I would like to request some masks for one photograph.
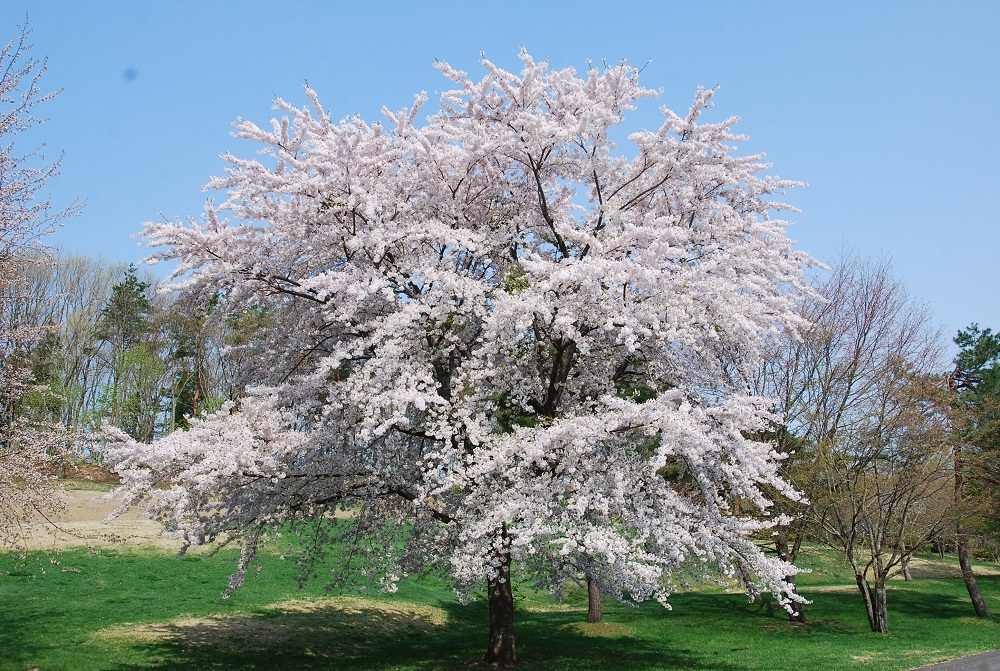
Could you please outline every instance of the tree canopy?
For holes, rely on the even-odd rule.
[[[237,585],[267,532],[291,521],[355,544],[337,557],[342,575],[363,574],[389,590],[401,576],[434,568],[450,574],[461,592],[487,582],[491,611],[490,662],[515,661],[510,567],[555,590],[584,574],[617,599],[662,600],[690,578],[741,576],[785,600],[793,567],[761,553],[749,537],[775,520],[734,514],[733,500],[765,512],[770,505],[761,488],[782,496],[796,495],[777,473],[779,456],[771,445],[748,438],[769,426],[768,404],[733,382],[732,370],[751,372],[768,342],[803,323],[795,310],[808,255],[793,250],[773,195],[798,184],[762,175],[763,157],[735,155],[734,118],[704,123],[714,92],[700,89],[685,116],[665,109],[661,127],[628,135],[629,153],[620,153],[611,136],[640,99],[653,97],[631,66],[552,71],[523,51],[519,75],[485,60],[480,81],[444,63],[437,66],[452,85],[425,123],[418,122],[425,95],[381,123],[331,119],[311,89],[304,108],[277,100],[282,117],[265,129],[243,120],[236,135],[262,145],[263,160],[227,156],[229,168],[209,186],[228,191],[224,202],[197,221],[146,224],[146,240],[164,248],[155,258],[177,262],[175,289],[195,298],[216,297],[219,320],[263,309],[274,318],[260,328],[256,384],[247,398],[148,446],[123,436],[115,454],[127,505],[149,495],[152,509],[194,542],[235,537],[244,543]],[[336,526],[330,513],[345,506],[354,512],[352,523]],[[311,560],[317,542],[306,547],[306,575],[316,570]]]

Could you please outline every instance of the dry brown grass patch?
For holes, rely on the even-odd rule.
[[[992,627],[996,627],[1000,626],[1000,622],[995,618],[985,618],[970,616],[957,619],[962,625],[968,625]],[[962,598],[963,603],[967,601]]]
[[[620,637],[629,636],[633,633],[631,628],[616,623],[606,622],[589,623],[585,621],[568,625],[566,627],[578,633],[591,637]]]
[[[806,586],[801,587],[801,592],[810,593],[846,593],[857,592],[859,588],[855,585],[849,584],[844,584],[840,585]]]
[[[915,557],[910,560],[910,571],[913,579],[926,578],[961,578],[961,571],[957,561],[952,557],[943,562],[937,559],[931,560],[920,557]],[[1000,565],[978,565],[974,567],[974,574],[981,576],[1000,576]],[[893,579],[902,580],[901,571],[897,570],[893,575]]]

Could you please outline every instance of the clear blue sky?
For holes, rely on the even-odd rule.
[[[1000,1],[811,2],[571,1],[440,2],[198,1],[127,2],[5,0],[0,7],[0,37],[6,41],[29,13],[36,55],[50,58],[44,87],[64,90],[45,110],[51,120],[31,136],[66,154],[63,172],[51,187],[55,201],[86,200],[84,215],[68,222],[55,241],[66,249],[118,261],[137,261],[147,253],[130,237],[144,220],[199,215],[207,196],[200,187],[224,168],[218,154],[229,149],[250,156],[256,148],[228,137],[236,116],[266,122],[275,95],[300,103],[306,80],[333,114],[380,118],[379,108],[409,105],[415,92],[441,90],[447,83],[431,66],[438,59],[477,74],[479,54],[513,69],[520,44],[552,66],[585,68],[587,60],[646,64],[641,82],[664,91],[660,103],[685,111],[698,85],[720,86],[714,114],[741,116],[740,129],[752,137],[741,149],[766,152],[776,174],[811,184],[788,199],[803,210],[789,234],[819,259],[831,259],[845,243],[868,257],[888,256],[914,296],[927,303],[950,334],[970,322],[1000,328],[997,290],[1000,86]],[[635,128],[658,124],[657,103],[649,104],[631,120]]]

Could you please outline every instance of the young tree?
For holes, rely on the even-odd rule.
[[[771,195],[796,183],[761,176],[762,157],[732,154],[734,119],[703,123],[713,92],[699,91],[686,117],[666,110],[661,128],[632,134],[633,156],[618,155],[611,135],[638,100],[655,95],[639,85],[634,67],[552,71],[523,52],[519,76],[483,60],[487,75],[478,82],[445,64],[437,66],[454,85],[424,125],[416,123],[425,95],[399,113],[384,112],[389,125],[331,120],[310,89],[306,108],[276,101],[287,116],[267,129],[242,121],[236,135],[264,144],[269,164],[227,156],[230,168],[210,186],[229,190],[223,205],[238,221],[224,222],[210,206],[203,222],[146,224],[148,242],[166,247],[156,258],[178,260],[176,288],[192,296],[218,296],[222,315],[265,309],[274,321],[261,332],[264,353],[255,390],[242,401],[148,446],[124,438],[115,454],[125,505],[152,496],[151,509],[194,541],[235,536],[245,545],[233,586],[239,583],[268,529],[294,520],[324,534],[335,506],[350,506],[357,515],[336,537],[355,546],[339,555],[343,569],[361,568],[387,590],[403,575],[441,567],[465,593],[485,580],[491,614],[487,661],[503,665],[517,661],[511,580],[515,567],[535,583],[557,589],[568,580],[596,576],[604,593],[617,599],[666,599],[689,579],[751,577],[753,589],[769,589],[785,601],[792,567],[763,555],[748,536],[774,522],[733,514],[732,500],[765,511],[770,504],[761,489],[795,495],[777,474],[778,456],[770,445],[745,437],[761,431],[770,417],[765,402],[730,384],[713,355],[722,346],[740,354],[733,364],[749,370],[773,334],[802,323],[794,310],[808,256],[792,250]]]
[[[30,351],[44,332],[23,322],[11,308],[12,301],[23,293],[24,279],[21,268],[24,261],[62,217],[72,213],[75,208],[59,211],[41,193],[47,180],[58,172],[60,161],[47,162],[39,149],[23,152],[15,137],[42,121],[35,115],[37,107],[56,94],[42,94],[38,84],[46,66],[30,56],[29,31],[25,23],[17,36],[0,48],[0,405],[0,544],[17,544],[22,540],[21,525],[35,515],[59,506],[59,499],[48,485],[47,471],[64,446],[64,441],[52,425],[30,421],[21,415],[25,396],[32,388]]]
[[[761,390],[776,399],[784,423],[776,431],[779,447],[794,453],[785,463],[785,475],[808,496],[810,506],[784,510],[799,519],[778,532],[776,540],[780,555],[792,562],[808,533],[844,553],[852,565],[873,632],[888,633],[886,583],[891,571],[905,561],[919,545],[941,530],[949,506],[945,494],[950,476],[942,412],[934,402],[936,383],[929,373],[939,369],[940,335],[930,327],[930,314],[911,300],[904,286],[893,278],[889,263],[869,263],[848,254],[841,258],[824,281],[817,286],[817,298],[806,300],[802,311],[812,326],[772,356],[762,378],[769,383]]]

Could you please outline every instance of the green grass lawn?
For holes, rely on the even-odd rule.
[[[14,555],[0,555],[0,601],[0,670],[80,671],[103,670],[306,669],[470,669],[486,647],[487,613],[484,602],[459,605],[446,587],[434,580],[404,582],[395,596],[325,597],[319,582],[297,590],[295,563],[266,555],[263,573],[228,600],[216,602],[233,567],[232,556],[175,556],[152,552],[71,550],[58,557],[58,565],[39,555],[16,569]],[[1000,622],[976,620],[960,578],[923,578],[908,583],[893,581],[890,592],[890,636],[872,635],[848,572],[828,553],[814,553],[812,574],[799,577],[803,593],[815,602],[807,608],[808,625],[790,625],[782,609],[747,603],[745,596],[708,588],[674,596],[672,612],[650,603],[636,609],[606,602],[604,623],[585,624],[586,594],[574,591],[564,604],[521,587],[517,592],[519,653],[531,669],[690,669],[727,671],[752,670],[901,669],[1000,646]],[[986,575],[980,581],[992,609],[1000,612],[1000,577]]]

